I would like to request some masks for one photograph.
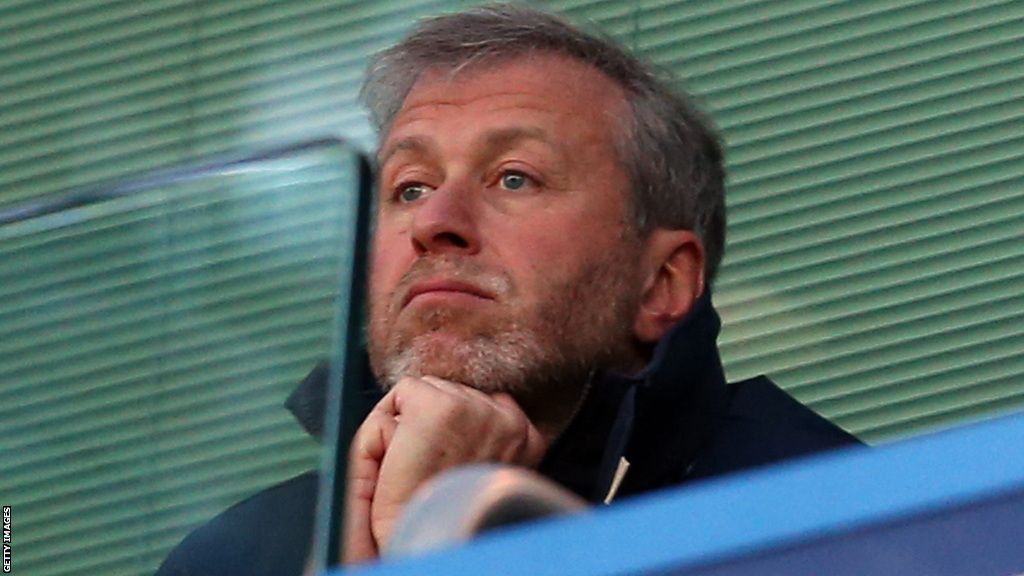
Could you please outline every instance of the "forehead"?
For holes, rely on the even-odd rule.
[[[563,130],[584,137],[603,136],[611,138],[629,112],[625,91],[615,82],[593,67],[568,57],[546,53],[529,53],[521,56],[480,61],[453,71],[435,69],[424,72],[413,87],[396,116],[385,142],[419,122],[447,118],[466,118],[466,122],[480,122],[483,114],[489,124],[518,123],[522,121],[537,120],[556,130]]]

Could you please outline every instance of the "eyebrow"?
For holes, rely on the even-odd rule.
[[[485,135],[483,144],[480,149],[488,152],[508,149],[518,142],[524,140],[534,140],[539,141],[555,149],[560,149],[543,129],[532,127],[517,127],[500,128],[490,131]],[[381,152],[379,162],[382,166],[388,162],[392,156],[400,152],[410,152],[415,155],[432,156],[434,147],[430,139],[424,136],[412,136],[402,139],[389,146]]]
[[[379,159],[379,165],[384,166],[392,156],[399,152],[411,152],[417,155],[430,155],[430,150],[431,146],[427,138],[420,136],[411,136],[398,141],[381,151]]]
[[[531,127],[511,127],[505,128],[497,129],[488,133],[485,138],[485,147],[488,149],[503,149],[508,148],[517,142],[523,140],[537,140],[549,145],[553,144],[545,131],[539,128]]]

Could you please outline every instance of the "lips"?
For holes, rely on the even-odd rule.
[[[427,294],[443,294],[448,293],[468,295],[484,299],[494,299],[494,295],[478,286],[468,283],[459,281],[444,279],[429,279],[429,280],[418,282],[411,287],[405,296],[403,303],[403,308],[407,305],[414,299],[419,296]]]

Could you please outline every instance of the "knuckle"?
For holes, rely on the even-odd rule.
[[[432,402],[445,413],[450,414],[457,414],[465,410],[464,403],[462,400],[449,394],[439,393],[432,398]]]
[[[395,391],[404,390],[414,385],[414,380],[408,376],[404,376],[397,380],[397,381],[390,389],[389,393],[394,393]]]
[[[513,430],[516,438],[525,443],[529,437],[532,424],[524,417],[519,417],[514,419],[513,424]]]

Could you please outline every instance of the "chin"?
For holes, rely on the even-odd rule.
[[[477,336],[467,337],[441,330],[415,336],[409,345],[397,352],[388,355],[381,364],[382,380],[390,387],[401,378],[429,375],[470,386],[487,393],[506,392],[516,395],[525,385],[526,375],[543,355],[539,342],[529,334],[515,332],[502,334],[495,338]]]

